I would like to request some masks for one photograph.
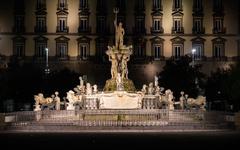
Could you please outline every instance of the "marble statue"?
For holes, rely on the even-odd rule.
[[[156,76],[154,76],[154,86],[157,87],[158,85],[158,77]]]
[[[147,92],[147,86],[148,85],[144,84],[141,91],[144,93],[142,94],[146,94]]]
[[[180,92],[181,96],[179,100],[180,104],[180,109],[184,109],[184,105],[185,101],[184,92],[182,91]]]
[[[115,44],[116,48],[122,48],[123,46],[123,38],[125,34],[125,31],[123,27],[122,28],[122,24],[120,21],[118,26],[117,24],[117,14],[119,11],[118,9],[114,9],[115,17],[114,23],[115,31]]]
[[[122,59],[121,66],[122,74],[122,78],[124,78],[128,79],[128,70],[127,63],[130,59],[130,58],[129,54],[124,54]]]
[[[56,110],[60,110],[60,106],[61,102],[60,101],[60,97],[57,95],[59,95],[59,91],[58,93],[56,90],[54,99],[55,103],[55,108]]]
[[[149,95],[153,95],[154,90],[153,85],[152,81],[151,83],[150,81],[148,88],[148,93]]]
[[[196,99],[192,98],[188,98],[187,101],[187,105],[190,107],[195,107],[193,106],[197,107],[202,110],[205,110],[206,104],[206,97],[202,96],[198,96]]]
[[[160,87],[158,86],[156,86],[155,91],[155,95],[160,95]]]
[[[95,83],[93,86],[93,93],[96,94],[97,94],[98,91],[97,86]]]
[[[53,102],[53,99],[49,97],[45,98],[44,97],[42,93],[37,94],[39,95],[34,95],[35,105],[44,104],[48,104]]]
[[[80,87],[84,86],[84,82],[81,76],[79,77],[80,83]]]
[[[117,91],[121,91],[124,90],[123,87],[123,83],[122,78],[120,73],[118,73],[117,76],[116,80],[117,86]]]
[[[86,95],[92,95],[92,87],[90,83],[87,83],[86,86]]]
[[[112,52],[111,53],[110,55],[109,53],[109,62],[110,60],[112,64],[111,67],[111,73],[112,79],[115,79],[117,77],[118,69],[118,61],[116,57],[116,54]]]

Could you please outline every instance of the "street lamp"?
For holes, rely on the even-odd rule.
[[[192,66],[193,68],[195,64],[194,63],[195,56],[196,50],[197,49],[192,49]]]
[[[46,54],[46,61],[45,74],[49,74],[50,73],[50,69],[48,63],[48,55],[49,49],[47,48],[45,48]]]

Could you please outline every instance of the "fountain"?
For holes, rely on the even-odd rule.
[[[114,9],[115,17],[114,23],[115,29],[115,45],[111,47],[112,46],[108,46],[108,51],[107,49],[106,53],[108,56],[111,63],[111,79],[107,80],[104,89],[104,91],[125,91],[132,92],[136,91],[135,87],[132,81],[133,80],[128,79],[128,70],[127,63],[130,59],[130,55],[132,55],[132,45],[128,46],[124,45],[123,42],[125,31],[123,27],[121,21],[118,26],[117,23],[117,15],[119,11],[120,10],[116,8]]]

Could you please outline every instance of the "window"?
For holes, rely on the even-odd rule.
[[[46,54],[45,50],[47,47],[47,41],[48,39],[44,37],[40,36],[35,38],[34,37],[35,43],[35,56],[40,58],[44,58]]]
[[[138,33],[145,33],[145,20],[144,16],[136,16],[135,21],[135,32]]]
[[[68,56],[68,44],[66,43],[57,43],[57,57],[61,59],[66,59]]]
[[[182,0],[173,0],[173,10],[181,10],[182,8]]]
[[[80,9],[83,9],[88,8],[88,1],[86,0],[80,0]],[[100,0],[98,0],[98,1],[99,1]]]
[[[44,42],[40,42],[36,43],[36,56],[39,57],[45,57],[46,53],[47,44]]]
[[[97,38],[96,41],[96,55],[98,60],[104,62],[108,62],[108,58],[106,54],[105,53],[107,49],[108,43],[107,39],[103,38]]]
[[[36,19],[36,23],[35,32],[46,32],[46,17],[45,16],[43,17],[37,17]]]
[[[184,31],[182,27],[183,22],[182,24],[182,18],[175,18],[174,16],[173,21],[173,27],[172,32],[175,33],[183,33]]]
[[[203,44],[194,44],[193,46],[193,50],[194,48],[196,50],[194,54],[194,59],[197,60],[201,60],[204,55],[203,46]]]
[[[104,16],[97,16],[97,33],[105,33],[106,31],[106,17]]]
[[[15,48],[15,56],[19,57],[23,57],[24,55],[24,51],[25,47],[23,43],[16,43]]]
[[[59,0],[58,3],[58,8],[61,9],[67,9],[67,0]]]
[[[83,32],[88,30],[88,16],[84,16],[86,17],[81,17],[80,20],[80,25],[79,30]]]
[[[182,38],[178,36],[179,37],[176,37],[172,39],[171,38],[172,46],[172,55],[174,59],[179,59],[182,55],[183,57],[184,51],[184,43],[185,39]]]
[[[214,25],[213,32],[214,34],[221,33],[225,33],[226,32],[224,27],[223,26],[223,18],[221,17],[215,17],[213,21],[214,21]]]
[[[144,0],[139,0],[135,1],[136,3],[136,10],[144,10],[145,8]]]
[[[162,44],[153,44],[154,55],[154,59],[156,60],[160,60],[161,57],[163,57],[163,48]]]
[[[162,0],[153,0],[153,10],[162,10]]]
[[[205,32],[203,26],[203,18],[201,17],[198,18],[194,17],[193,20],[193,33],[198,34],[203,34]]]
[[[180,59],[180,58],[183,54],[183,45],[179,44],[177,45],[173,45],[173,55],[174,59]]]
[[[58,17],[58,21],[57,32],[68,32],[67,19],[67,17],[65,16],[63,17]]]
[[[121,10],[125,10],[125,0],[117,0],[117,4],[116,2],[117,6],[115,6]]]
[[[19,58],[26,56],[25,55],[25,38],[21,37],[17,37],[13,38],[13,55]]]
[[[220,58],[220,59],[224,57],[225,57],[225,42],[226,40],[220,37],[219,37],[217,38],[216,38],[212,40],[213,44],[213,57],[216,58]]]
[[[67,59],[68,57],[68,42],[70,39],[63,36],[61,36],[55,39],[56,41],[56,56],[60,59]]]
[[[16,15],[15,17],[15,21],[14,32],[24,32],[25,30],[25,26],[24,28],[25,25],[24,20],[24,16],[20,15]]]
[[[146,56],[146,42],[142,39],[137,39],[137,41],[135,41],[134,46],[134,56],[137,58],[142,58]]]
[[[106,4],[105,0],[97,0],[97,11],[104,11],[107,7],[106,8],[107,2]]]
[[[85,60],[89,57],[89,45],[86,43],[80,43],[79,46],[79,55],[80,59]]]
[[[37,0],[37,10],[42,9],[46,9],[46,0]]]
[[[193,3],[193,9],[194,11],[198,11],[202,10],[203,6],[202,8],[202,0],[194,0]]]
[[[224,48],[224,45],[222,44],[214,44],[214,46],[213,57],[218,58],[220,58],[224,56],[224,52],[223,54],[224,50],[223,52]]]
[[[213,0],[213,5],[214,9],[213,7],[214,11],[222,11],[223,7],[222,2],[222,0]]]
[[[153,16],[153,25],[151,29],[151,32],[154,33],[154,32],[157,33],[155,32],[159,33],[163,33],[162,22],[162,16]]]

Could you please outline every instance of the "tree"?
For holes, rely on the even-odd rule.
[[[205,75],[201,72],[200,71],[201,66],[200,65],[196,65],[193,67],[190,65],[192,61],[191,57],[187,56],[185,56],[178,60],[175,60],[171,59],[166,61],[166,65],[164,66],[163,71],[159,74],[160,80],[159,78],[160,85],[166,89],[170,89],[174,91],[174,95],[177,99],[180,95],[180,92],[183,91],[191,97],[195,97],[199,95],[199,90],[195,83],[197,77],[198,83],[201,88],[203,88]]]

